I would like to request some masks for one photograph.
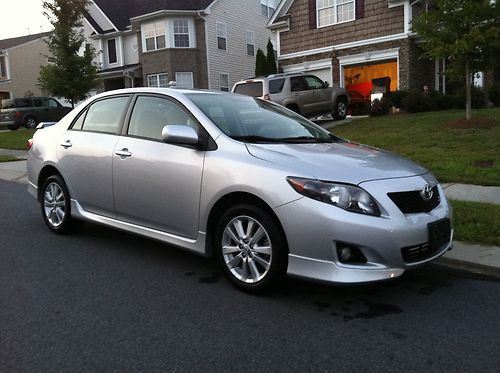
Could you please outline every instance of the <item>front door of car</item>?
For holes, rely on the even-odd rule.
[[[114,211],[112,181],[112,170],[113,152],[117,142],[130,96],[111,96],[95,102],[81,112],[72,125],[58,141],[58,154],[60,171],[69,189],[71,198],[77,200],[84,210],[89,212],[114,218]]]
[[[311,93],[312,93],[313,101],[310,108],[312,113],[328,113],[332,112],[333,106],[332,98],[330,94],[330,90],[327,89],[322,80],[315,76],[311,75],[303,76]]]
[[[300,113],[303,115],[309,115],[313,111],[314,107],[314,99],[312,91],[309,90],[306,82],[302,76],[294,76],[290,78],[290,87],[291,93],[293,97],[293,101],[298,105],[300,109]]]
[[[198,232],[199,204],[203,165],[205,153],[193,148],[166,143],[161,140],[162,128],[167,124],[186,125],[191,126],[198,130],[198,126],[191,115],[177,102],[161,97],[144,95],[138,97],[134,105],[126,134],[120,138],[116,146],[113,161],[113,181],[115,208],[118,219],[134,224],[194,239]]]

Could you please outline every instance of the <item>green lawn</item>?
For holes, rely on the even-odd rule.
[[[13,149],[26,150],[26,143],[28,139],[30,139],[35,131],[35,129],[20,129],[16,131],[0,132],[0,148],[7,149]]]
[[[335,127],[330,131],[339,136],[354,141],[393,151],[419,163],[433,172],[441,182],[457,182],[481,185],[500,185],[500,108],[473,110],[473,117],[489,118],[494,121],[490,128],[449,128],[449,122],[464,118],[464,111],[447,111],[412,114],[402,114],[354,120],[350,123]]]
[[[454,212],[455,239],[461,241],[490,245],[500,246],[500,205],[496,205],[481,203],[450,200],[451,205],[453,206]]]

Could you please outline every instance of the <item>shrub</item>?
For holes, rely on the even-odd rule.
[[[434,91],[429,93],[429,95],[434,104],[434,110],[443,110],[458,109],[462,108],[463,104],[455,95],[446,95],[440,92]]]
[[[496,83],[490,87],[488,91],[488,97],[491,102],[494,106],[500,106],[500,83]]]
[[[483,108],[487,106],[487,99],[486,94],[483,89],[473,86],[471,88],[471,104],[473,109],[479,108]],[[459,108],[465,108],[465,87],[463,87],[454,94],[455,98],[459,104]]]
[[[397,108],[401,108],[402,106],[402,101],[406,96],[408,93],[408,91],[403,90],[399,90],[390,93],[389,97],[391,105],[396,107]]]
[[[381,100],[377,99],[375,99],[372,103],[370,113],[371,116],[379,116],[386,115],[389,113],[391,104],[389,99],[385,97],[384,96]]]
[[[418,112],[422,112],[434,110],[435,106],[429,94],[427,94],[420,90],[410,90],[402,100],[401,106],[405,111],[414,113]]]

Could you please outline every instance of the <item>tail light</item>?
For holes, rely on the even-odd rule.
[[[263,97],[264,100],[271,101],[270,95],[269,94],[265,94]]]
[[[32,139],[28,139],[26,143],[26,146],[28,150],[30,150],[33,144],[33,139],[31,138]]]
[[[15,118],[20,118],[22,115],[23,114],[19,111],[16,111],[15,114]]]

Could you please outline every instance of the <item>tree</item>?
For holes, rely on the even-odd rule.
[[[265,54],[260,48],[257,50],[256,57],[255,76],[258,76],[267,75],[267,60]]]
[[[488,66],[488,50],[500,42],[499,12],[500,8],[500,1],[493,2],[489,0],[428,0],[429,10],[413,20],[412,28],[423,40],[424,56],[431,59],[438,58],[447,58],[449,62],[446,74],[452,76],[465,78],[466,92],[466,120],[471,118],[471,88],[473,75]]]
[[[269,38],[267,45],[267,54],[266,58],[267,62],[267,73],[270,74],[276,74],[277,72],[277,66],[275,56],[274,48],[272,43],[270,39]]]
[[[71,103],[74,108],[75,103],[86,98],[88,92],[97,85],[97,67],[93,62],[96,55],[95,49],[89,43],[84,46],[85,38],[80,29],[82,25],[81,19],[90,0],[48,0],[43,2],[44,13],[54,27],[53,35],[48,43],[49,53],[48,60],[49,64],[41,67],[39,78],[39,84],[52,95],[64,98]]]

